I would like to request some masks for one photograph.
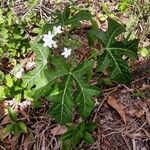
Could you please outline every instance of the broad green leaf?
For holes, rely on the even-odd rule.
[[[76,104],[79,110],[81,117],[86,118],[89,116],[94,107],[94,100],[93,102],[92,97],[98,95],[100,93],[98,89],[95,87],[83,82],[78,76],[79,75],[74,75],[74,77],[78,85],[78,89],[79,88],[77,92],[78,94],[76,98]]]
[[[47,61],[49,54],[49,49],[47,48],[45,48],[41,45],[43,44],[32,43],[31,46],[32,50],[36,53],[36,69],[32,70],[34,71],[29,72],[26,74],[25,75],[23,78],[24,83],[27,85],[29,86],[27,87],[32,87],[35,83],[36,87],[36,88],[41,87],[42,82],[43,78],[45,81],[47,78],[45,72],[48,72]],[[40,83],[41,81],[41,85]]]
[[[95,37],[102,42],[104,49],[103,53],[99,56],[97,65],[97,69],[98,71],[102,71],[108,69],[110,72],[110,78],[119,82],[124,83],[130,83],[131,81],[131,76],[127,62],[121,58],[125,55],[127,58],[134,59],[137,57],[137,53],[138,41],[137,39],[131,40],[116,41],[116,37],[119,35],[123,32],[125,31],[124,27],[115,21],[111,19],[109,19],[108,22],[108,30],[105,32],[99,29],[93,29],[89,31],[89,37],[95,36],[93,37]]]
[[[67,5],[64,10],[63,15],[63,17],[62,17],[64,21],[68,19],[70,16],[70,9],[69,5]]]
[[[94,141],[92,137],[88,131],[90,131],[90,132],[94,130],[93,129],[95,129],[95,126],[94,128],[93,123],[89,123],[85,124],[86,123],[82,122],[77,126],[72,126],[70,130],[70,127],[69,127],[67,132],[63,135],[62,134],[61,139],[65,145],[67,143],[72,146],[73,149],[81,140],[87,141],[85,142],[89,143],[93,143]],[[90,128],[90,126],[93,128],[90,130],[87,127],[87,126],[88,124]]]
[[[13,122],[16,122],[17,120],[17,116],[15,111],[10,107],[8,107],[8,114],[10,118]]]
[[[78,21],[89,20],[91,19],[91,15],[89,11],[87,10],[82,10],[70,18],[65,22],[66,25],[71,24],[77,24],[80,22]]]
[[[42,44],[33,43],[31,46],[32,46],[32,50],[36,53],[36,68],[32,71],[31,71],[24,75],[23,80],[25,85],[26,84],[30,88],[34,85],[36,85],[36,90],[42,89],[44,87],[50,82],[55,79],[68,73],[68,66],[65,66],[64,60],[60,58],[51,58],[51,60],[53,64],[54,69],[52,69],[51,73],[50,70],[48,67],[48,61],[49,53],[50,53],[48,48],[44,48]],[[56,67],[57,69],[57,70],[55,69]]]
[[[77,83],[77,95],[76,102],[78,107],[80,111],[81,117],[85,118],[89,116],[94,106],[94,102],[91,97],[100,92],[94,87],[83,81],[84,79],[84,75],[90,71],[92,67],[93,63],[90,61],[86,61],[82,63],[70,72],[68,70],[68,74],[64,76],[64,81],[62,82],[61,80],[61,82],[57,88],[53,90],[54,91],[50,94],[48,99],[52,99],[50,100],[54,103],[53,105],[50,109],[50,114],[54,116],[54,117],[58,122],[63,124],[64,123],[70,122],[72,118],[73,107],[74,105],[73,96],[73,90],[72,88],[74,81]]]

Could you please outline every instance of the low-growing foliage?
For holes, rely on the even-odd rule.
[[[68,150],[74,148],[75,148],[76,145],[79,144],[80,141],[82,140],[86,142],[87,143],[93,143],[94,141],[90,133],[91,132],[96,128],[96,125],[93,123],[86,123],[86,124],[83,122],[78,125],[77,126],[77,127],[72,126],[68,126],[68,130],[61,138],[62,142],[63,140],[63,145],[62,145],[64,150]]]
[[[28,38],[24,29],[25,29],[24,25],[18,20],[15,17],[12,11],[8,8],[4,8],[0,9],[0,56],[2,57],[4,54],[7,57],[19,57],[23,54],[29,49],[29,45]]]
[[[0,85],[1,92],[0,93],[0,98],[4,99],[8,97],[13,98],[19,101],[26,99],[34,99],[34,102],[39,100],[42,97],[50,102],[51,106],[48,112],[59,124],[63,124],[67,126],[68,130],[62,137],[63,148],[66,149],[66,144],[70,144],[73,149],[82,140],[89,143],[94,142],[89,132],[91,132],[95,129],[95,125],[87,121],[94,107],[94,102],[93,97],[100,95],[100,90],[97,86],[90,84],[90,79],[94,76],[95,78],[95,71],[100,72],[107,70],[111,78],[103,81],[110,84],[114,81],[121,83],[130,83],[132,79],[128,64],[128,60],[134,60],[137,56],[138,39],[129,40],[129,37],[118,40],[118,36],[126,31],[124,27],[113,19],[108,19],[108,30],[105,32],[100,29],[99,30],[97,25],[91,25],[95,22],[92,16],[88,10],[83,10],[76,12],[72,10],[70,6],[66,6],[63,12],[58,11],[51,23],[45,21],[40,30],[38,26],[38,33],[43,34],[36,37],[38,38],[30,42],[30,47],[36,55],[35,61],[36,67],[32,70],[25,73],[19,81],[15,79],[11,75],[7,75],[2,79],[3,85]],[[90,46],[96,42],[103,46],[102,50],[97,49],[98,53],[94,53],[94,60],[92,52],[89,52],[89,57],[79,62],[75,51],[79,45],[74,48],[71,43],[79,43],[70,36],[72,30],[78,30],[80,33],[80,26],[83,21],[88,21],[92,28],[88,32],[88,38]],[[26,126],[22,122],[18,122],[15,114],[12,109],[8,109],[9,115],[12,121],[12,123],[6,128],[12,133],[18,133],[18,129],[22,132],[27,132]],[[13,38],[14,42],[18,42],[21,44],[21,41],[26,39],[19,25],[17,26],[20,30],[18,39]],[[81,123],[72,126],[75,112],[81,120]],[[14,43],[12,42],[10,39],[10,44]],[[26,40],[27,46],[29,44]],[[81,40],[80,44],[82,44]]]
[[[11,122],[12,123],[10,123],[6,126],[4,130],[5,132],[9,132],[16,135],[19,134],[23,133],[27,133],[27,128],[25,124],[21,121],[18,121],[17,118],[16,112],[10,107],[8,107],[8,114],[10,118]]]

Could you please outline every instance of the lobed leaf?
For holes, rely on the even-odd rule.
[[[73,104],[72,89],[72,79],[70,74],[69,74],[64,81],[65,82],[62,82],[59,88],[60,91],[59,91],[52,96],[50,97],[55,100],[53,101],[54,103],[49,112],[56,120],[57,121],[61,124],[64,124],[72,121]]]
[[[137,39],[131,40],[117,41],[116,38],[119,35],[123,32],[125,31],[124,27],[115,21],[111,19],[109,19],[108,22],[108,30],[105,32],[99,29],[94,29],[90,30],[88,34],[89,34],[90,43],[94,43],[93,42],[91,38],[93,36],[95,37],[102,42],[104,49],[103,53],[99,56],[97,66],[97,71],[102,71],[106,69],[108,69],[110,72],[110,78],[119,82],[124,83],[130,83],[131,81],[131,76],[128,65],[126,62],[122,57],[125,55],[127,58],[134,59],[137,57],[137,53],[138,41]]]

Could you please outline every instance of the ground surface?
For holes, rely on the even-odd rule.
[[[108,85],[104,85],[103,87],[101,96],[95,98],[96,104],[95,108],[89,120],[95,122],[97,126],[96,130],[92,133],[95,140],[94,144],[88,145],[90,144],[80,143],[77,148],[78,150],[80,149],[84,150],[88,149],[93,150],[149,150],[150,148],[150,59],[144,59],[139,58],[135,64],[131,66],[133,78],[132,84],[128,85],[118,84]],[[20,149],[27,150],[50,150],[48,149],[56,150],[60,149],[59,135],[60,135],[67,130],[65,128],[55,123],[55,122],[50,116],[46,115],[47,110],[49,106],[48,102],[41,98],[42,106],[38,110],[34,111],[31,108],[30,103],[24,102],[17,107],[14,101],[6,101],[0,104],[0,112],[3,117],[0,118],[0,150],[11,150],[9,149],[16,150]],[[9,134],[2,134],[2,128],[10,121],[8,117],[4,115],[4,109],[8,106],[6,105],[11,105],[17,109],[19,114],[19,118],[25,122],[28,128],[28,134],[24,134],[17,137]],[[87,40],[81,48],[84,54],[79,53],[79,58],[84,59],[82,56],[86,56],[86,52],[88,51]],[[121,20],[126,23],[128,19],[125,14],[121,14],[116,13]],[[91,6],[97,13],[100,11],[96,4],[101,1],[96,1],[91,4]],[[116,7],[116,2],[107,1],[113,12],[115,5]],[[141,47],[149,41],[148,35],[140,44]],[[83,28],[80,36],[81,40],[86,36],[84,33],[85,28]],[[79,7],[85,6],[87,3],[81,1],[78,3]],[[136,27],[140,32],[137,32],[137,34],[141,34],[140,27]],[[105,26],[100,26],[105,29]]]

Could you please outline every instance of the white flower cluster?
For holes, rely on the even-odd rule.
[[[48,33],[49,34],[44,34],[43,37],[44,45],[42,46],[47,47],[48,46],[50,48],[57,48],[57,45],[55,40],[53,39],[57,34],[62,33],[61,26],[57,26],[56,28],[54,25],[52,33],[50,30]]]
[[[44,34],[43,36],[43,40],[44,42],[43,46],[46,47],[48,46],[50,48],[57,48],[57,44],[55,40],[53,38],[58,34],[62,33],[62,28],[60,25],[56,27],[55,25],[53,28],[53,30],[48,32],[48,34]],[[71,52],[72,50],[65,47],[63,52],[60,54],[62,55],[66,58],[71,55]]]

